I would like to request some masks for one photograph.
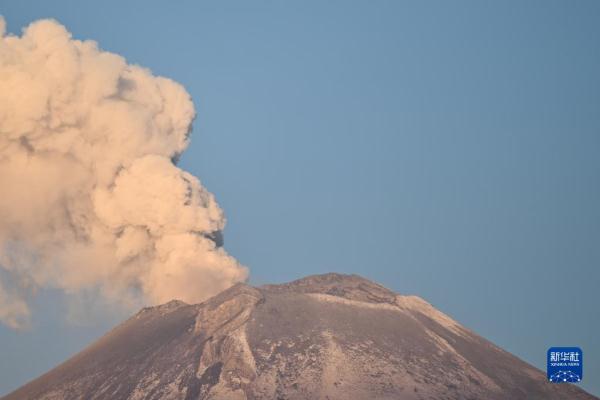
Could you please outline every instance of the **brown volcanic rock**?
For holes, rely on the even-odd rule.
[[[545,399],[596,399],[573,385],[548,383],[543,373],[466,329],[418,297],[400,296],[381,286],[357,276],[327,274],[304,278],[290,283],[254,288],[240,283],[201,304],[191,305],[176,301],[143,310],[111,331],[97,342],[61,365],[3,398],[7,400],[22,399],[275,399],[465,399]]]

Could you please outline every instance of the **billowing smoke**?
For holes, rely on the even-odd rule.
[[[172,80],[152,75],[146,68],[128,64],[121,56],[100,50],[95,42],[74,40],[63,26],[52,20],[37,21],[26,28],[21,36],[5,35],[5,21],[0,16],[0,321],[17,328],[27,322],[30,314],[28,302],[39,288],[59,289],[68,294],[96,292],[100,299],[126,304],[159,303],[175,298],[188,302],[198,302],[247,277],[247,270],[224,251],[219,242],[225,219],[212,194],[207,191],[196,177],[178,168],[174,163],[186,148],[195,110],[189,95],[183,87]]]

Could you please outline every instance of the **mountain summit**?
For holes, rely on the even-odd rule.
[[[262,399],[393,399],[397,400],[454,399],[468,400],[521,399],[596,399],[573,385],[548,383],[542,372],[466,329],[419,297],[398,295],[382,286],[357,276],[332,273],[307,277],[290,283],[257,287],[237,284],[203,303],[191,305],[175,300],[160,306],[145,308],[68,361],[3,398],[7,400],[40,399],[187,399],[257,400]]]

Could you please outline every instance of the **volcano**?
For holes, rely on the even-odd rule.
[[[346,400],[379,399],[411,400],[448,399],[475,400],[518,399],[597,399],[574,385],[549,383],[542,372],[465,328],[419,297],[398,295],[382,286],[355,275],[327,274],[307,277],[290,283],[257,287],[238,284],[202,303],[190,305],[176,300],[162,305],[143,309],[90,346],[61,365],[6,396],[3,400],[46,399],[187,399],[257,400],[262,399],[342,399]]]

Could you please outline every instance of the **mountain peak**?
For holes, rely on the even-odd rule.
[[[523,400],[528,399],[560,400],[591,400],[595,398],[570,384],[559,385],[548,383],[543,373],[468,330],[416,296],[401,296],[378,284],[356,275],[330,274],[309,276],[289,283],[254,288],[241,282],[202,303],[190,305],[175,300],[160,306],[145,309],[114,329],[94,344],[53,370],[6,396],[3,400],[40,399],[183,399],[257,400],[264,399],[396,399],[400,400],[453,399]]]
[[[394,304],[396,300],[397,295],[393,292],[385,287],[358,275],[349,275],[337,273],[325,273],[327,274],[313,275],[309,276],[287,283],[276,285],[267,285],[260,287],[266,291],[280,292],[287,291],[291,292],[321,294],[339,297],[351,300],[372,303],[383,303]]]

